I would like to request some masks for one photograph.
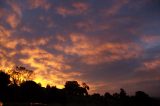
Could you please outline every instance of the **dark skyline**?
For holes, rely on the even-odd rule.
[[[112,93],[119,90],[119,88],[123,88],[130,93],[140,90],[147,92],[150,96],[160,96],[160,50],[160,17],[159,13],[160,9],[160,0],[66,0],[0,0],[0,70],[5,70],[6,71],[17,65],[23,66],[34,71],[32,79],[37,82],[41,82],[43,86],[49,85],[55,85],[59,88],[63,88],[64,83],[69,80],[76,80],[81,83],[86,82],[90,87],[90,93],[95,92],[103,94],[107,91]]]

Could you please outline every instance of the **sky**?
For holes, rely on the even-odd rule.
[[[119,88],[123,88],[128,92],[132,94],[136,91],[142,90],[152,96],[160,96],[160,33],[160,0],[0,0],[0,70],[7,70],[11,69],[15,66],[22,66],[27,68],[33,70],[33,75],[32,79],[38,83],[40,82],[44,87],[48,84],[54,86],[55,84],[58,88],[62,88],[66,81],[73,80],[77,80],[80,84],[85,81],[90,87],[90,93],[98,93],[103,94],[106,92],[119,92]]]

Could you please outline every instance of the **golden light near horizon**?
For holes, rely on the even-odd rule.
[[[46,87],[47,85],[54,86],[61,89],[64,88],[64,85],[61,84],[58,84],[58,83],[54,83],[54,80],[53,81],[52,80],[47,80],[47,79],[45,79],[42,76],[38,76],[38,77],[34,78],[34,80],[37,83],[41,84],[42,87]],[[54,79],[54,78],[53,79]]]

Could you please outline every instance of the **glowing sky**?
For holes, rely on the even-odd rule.
[[[0,69],[2,70],[11,68],[16,65],[23,66],[33,70],[34,74],[33,80],[37,82],[41,82],[44,87],[47,84],[55,85],[60,88],[62,88],[66,80],[76,80],[80,82],[86,82],[91,88],[90,92],[97,92],[102,94],[107,91],[112,93],[119,90],[119,88],[123,88],[127,91],[131,93],[138,90],[142,90],[153,96],[160,96],[160,33],[160,1],[158,0],[0,0]]]

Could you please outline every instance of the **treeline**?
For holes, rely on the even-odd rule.
[[[0,74],[0,102],[1,100],[4,104],[11,103],[34,103],[49,104],[53,104],[57,103],[62,105],[73,104],[80,104],[88,106],[115,106],[160,106],[158,103],[159,101],[150,97],[149,95],[142,91],[137,91],[134,96],[129,96],[124,89],[120,89],[120,93],[115,93],[111,95],[110,93],[106,93],[102,95],[96,93],[91,95],[88,94],[89,87],[88,85],[84,83],[81,85],[76,81],[66,81],[64,89],[59,89],[54,86],[47,85],[46,87],[43,87],[35,82],[31,80],[25,81],[19,84],[15,83],[12,82],[11,77],[10,75],[6,73],[1,71]]]

